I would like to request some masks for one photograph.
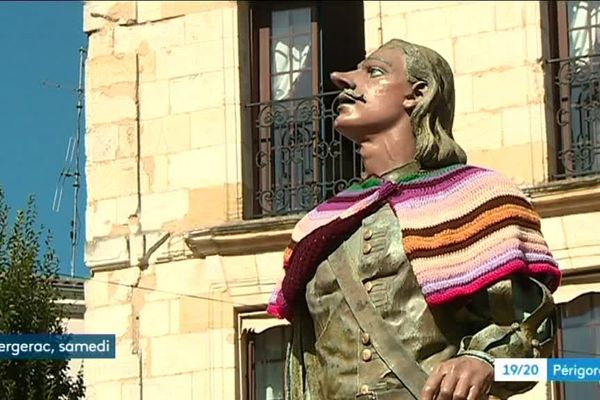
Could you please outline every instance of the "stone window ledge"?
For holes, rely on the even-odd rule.
[[[600,211],[600,176],[591,176],[593,177],[576,178],[550,182],[529,187],[522,188],[525,193],[531,200],[536,211],[544,218],[556,217],[573,214]]]
[[[186,243],[196,257],[204,258],[213,255],[240,255],[274,251],[283,251],[290,240],[293,227],[300,219],[302,215],[291,215],[293,216],[274,217],[252,220],[238,221],[200,230],[189,232],[185,239]]]

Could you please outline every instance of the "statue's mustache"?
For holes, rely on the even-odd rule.
[[[338,96],[338,99],[344,99],[344,98],[348,99],[348,98],[354,101],[360,101],[364,103],[366,101],[364,95],[364,94],[359,93],[352,89],[346,88],[348,89],[344,89]]]

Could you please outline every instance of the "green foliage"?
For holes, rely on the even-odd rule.
[[[42,229],[36,226],[35,198],[29,197],[26,210],[17,210],[14,222],[10,221],[9,208],[6,203],[3,191],[0,187],[0,334],[37,333],[62,334],[66,331],[63,324],[63,310],[58,302],[60,295],[57,288],[52,285],[52,281],[57,278],[58,260],[52,247],[50,234],[42,235]],[[68,375],[68,360],[0,360],[0,399],[31,400],[76,400],[84,398],[85,389],[81,369],[75,379]]]

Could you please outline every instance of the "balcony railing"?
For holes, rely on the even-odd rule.
[[[600,173],[600,54],[594,54],[583,56],[549,60],[550,68],[554,74],[554,82],[556,86],[558,101],[556,109],[555,120],[559,130],[556,153],[558,164],[556,178],[575,177]]]
[[[362,163],[356,146],[334,130],[333,125],[337,112],[336,92],[329,92],[310,97],[250,104],[254,123],[253,134],[253,162],[254,198],[251,217],[255,218],[269,216],[303,213],[359,180],[362,170]]]

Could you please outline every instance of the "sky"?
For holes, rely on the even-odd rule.
[[[77,127],[76,95],[79,73],[79,47],[87,47],[87,38],[82,29],[82,1],[42,2],[10,2],[0,1],[0,185],[4,190],[7,202],[12,211],[24,208],[29,194],[35,195],[37,202],[38,222],[51,231],[54,238],[54,247],[59,258],[61,273],[70,274],[71,247],[70,230],[73,208],[73,193],[72,180],[65,183],[62,201],[59,214],[53,211],[52,206],[57,181],[65,163],[65,156],[70,137],[76,135]],[[90,276],[83,262],[83,244],[85,240],[85,187],[83,184],[79,204],[80,237],[74,275]],[[81,172],[83,178],[84,168],[84,141],[82,128],[81,149]]]

